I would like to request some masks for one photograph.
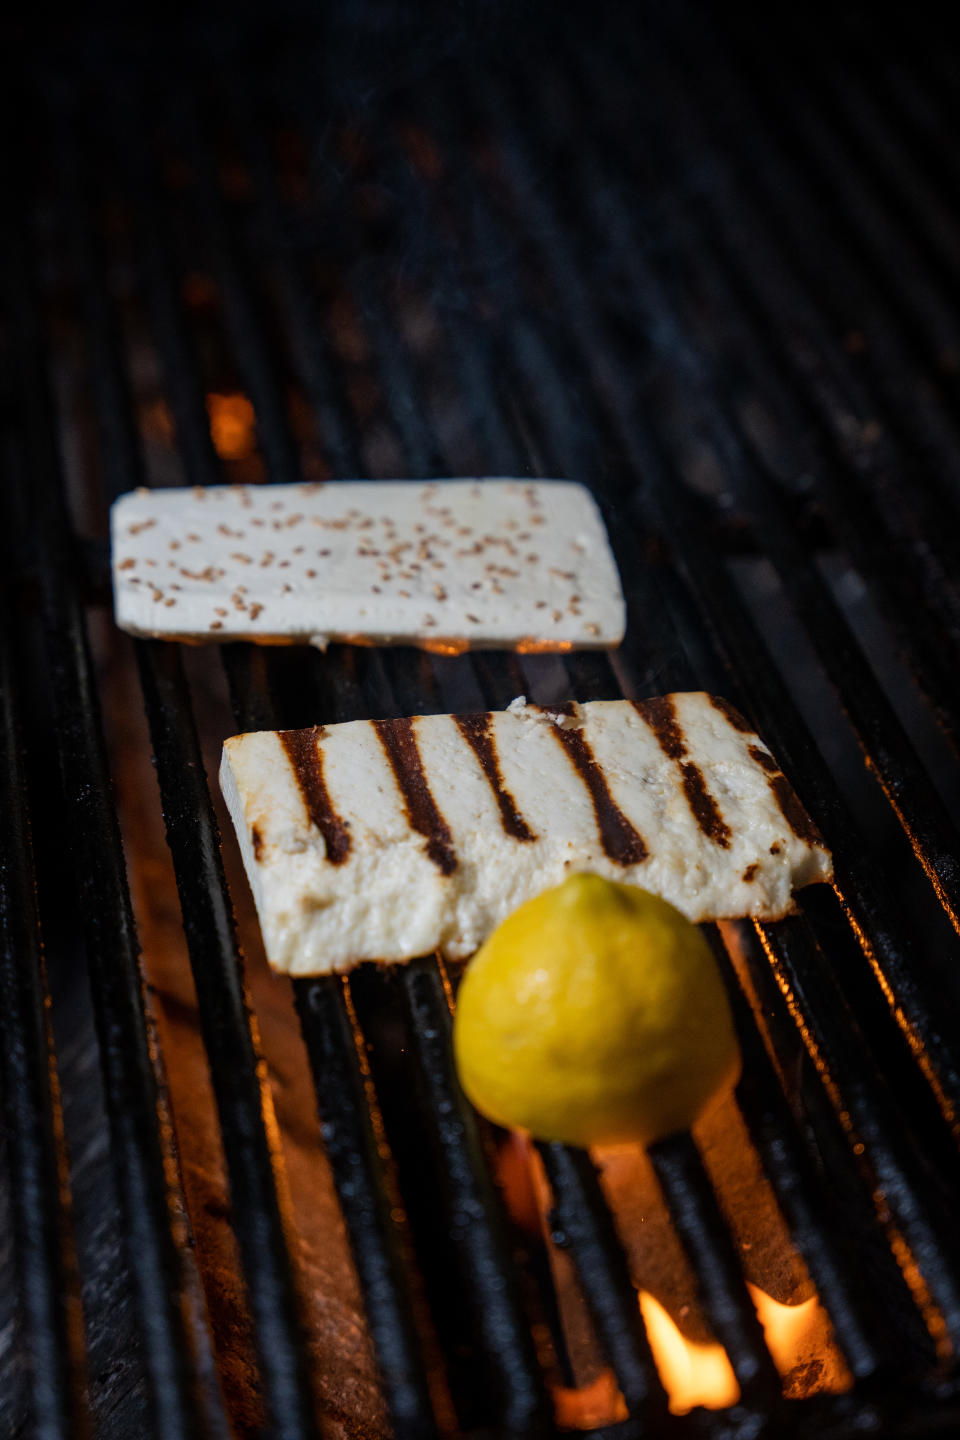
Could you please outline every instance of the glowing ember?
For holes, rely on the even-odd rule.
[[[567,652],[573,649],[571,642],[563,641],[554,641],[532,637],[524,637],[516,642],[515,649],[519,654],[533,654]]]
[[[219,394],[212,393],[207,395],[206,400],[211,436],[217,454],[224,460],[238,460],[246,458],[254,451],[255,416],[253,406],[247,397],[240,393]]]
[[[627,1410],[612,1370],[604,1369],[591,1384],[576,1388],[556,1387],[553,1392],[556,1419],[559,1429],[593,1429],[601,1425],[613,1424],[627,1419]]]

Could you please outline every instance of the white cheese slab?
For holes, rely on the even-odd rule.
[[[771,921],[791,911],[796,887],[832,879],[832,858],[765,745],[725,702],[691,692],[641,704],[598,702],[543,710],[516,700],[508,711],[470,717],[430,716],[391,722],[359,721],[302,731],[249,733],[226,740],[220,776],[258,911],[268,959],[277,970],[296,975],[343,971],[364,960],[401,961],[438,950],[452,958],[467,957],[516,906],[578,870],[642,886],[668,899],[694,921],[751,916]]]
[[[625,602],[602,518],[589,489],[575,482],[480,479],[427,482],[356,482],[141,490],[119,497],[111,511],[112,563],[116,624],[132,634],[204,642],[246,639],[263,642],[412,644],[447,653],[471,647],[499,647],[530,651],[617,646],[625,630]]]

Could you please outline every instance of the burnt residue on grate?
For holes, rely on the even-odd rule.
[[[912,12],[909,27],[856,5],[795,15],[704,6],[458,8],[456,23],[385,3],[333,7],[322,38],[308,10],[289,0],[268,17],[243,6],[229,21],[35,32],[21,21],[23,64],[6,97],[20,143],[7,159],[0,374],[5,418],[3,787],[16,859],[0,873],[6,1157],[22,1302],[0,1343],[0,1364],[23,1381],[0,1415],[45,1437],[74,1434],[87,1407],[95,1434],[209,1435],[233,1429],[293,1437],[377,1427],[358,1367],[340,1388],[317,1370],[307,1258],[292,1223],[275,1109],[290,1122],[291,1066],[318,1103],[295,1119],[300,1157],[324,1148],[362,1293],[385,1402],[398,1437],[476,1430],[547,1435],[555,1414],[621,1423],[623,1436],[685,1428],[669,1415],[636,1289],[662,1297],[678,1325],[723,1341],[740,1406],[691,1421],[698,1433],[956,1433],[953,1357],[960,1340],[960,1254],[954,1221],[960,1178],[960,870],[958,766],[960,225],[956,34]],[[475,1116],[459,1091],[448,1047],[453,978],[435,962],[294,983],[305,1053],[263,1051],[248,995],[204,759],[226,729],[284,727],[302,793],[335,862],[348,857],[351,833],[328,804],[317,741],[325,723],[372,718],[429,854],[445,874],[458,862],[419,770],[413,713],[454,712],[512,835],[532,838],[503,784],[485,717],[522,693],[559,715],[571,699],[630,698],[677,766],[692,813],[719,849],[729,832],[660,695],[676,687],[718,691],[768,741],[800,799],[790,822],[834,851],[836,891],[804,892],[796,916],[714,934],[746,1057],[733,1120],[795,1268],[831,1316],[844,1393],[777,1373],[745,1282],[757,1279],[715,1133],[666,1142],[628,1172],[551,1145],[534,1171]],[[603,505],[629,602],[629,634],[613,657],[232,649],[190,657],[157,643],[135,645],[190,969],[194,1057],[209,1058],[211,1153],[222,1153],[218,1193],[192,1172],[190,1100],[173,1076],[173,1116],[143,980],[98,699],[117,690],[93,544],[109,498],[137,485],[513,473],[587,479]],[[83,1066],[68,1043],[57,1054],[66,1102],[45,1067],[47,988],[58,1041],[81,959],[91,1017],[82,1059],[102,1072],[82,1110]],[[637,862],[648,841],[625,825],[573,729],[554,733],[591,792],[609,854]],[[627,1173],[671,1264],[659,1272],[615,1189]],[[70,885],[59,908],[50,899],[57,806],[71,822]],[[240,1273],[226,1282],[206,1243],[216,1205]],[[87,1181],[92,1114],[109,1137],[95,1187]],[[45,976],[32,888],[35,869],[52,974]],[[212,694],[221,659],[233,718]],[[135,896],[145,887],[135,845],[129,855]],[[52,788],[37,753],[48,736]]]

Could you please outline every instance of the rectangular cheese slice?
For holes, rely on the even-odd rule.
[[[258,910],[267,956],[276,970],[301,975],[345,970],[364,960],[400,961],[438,950],[452,958],[469,956],[515,907],[574,872],[588,871],[641,886],[668,899],[694,921],[735,917],[780,918],[793,908],[793,888],[832,878],[831,856],[768,749],[730,706],[701,692],[636,703],[620,701],[542,708],[515,701],[506,712],[347,723],[296,731],[247,733],[225,741],[220,778]]]
[[[242,639],[270,642],[412,644],[447,653],[487,646],[533,651],[617,646],[625,630],[625,603],[601,514],[587,487],[573,482],[488,479],[426,482],[358,482],[141,490],[119,497],[110,512],[116,624],[133,634],[209,642]]]

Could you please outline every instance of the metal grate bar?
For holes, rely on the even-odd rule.
[[[431,195],[410,156],[391,143],[383,163],[380,185],[399,212],[429,217],[430,223],[419,226],[418,239],[423,249],[422,268],[443,278],[432,298],[442,330],[444,347],[459,379],[459,385],[483,459],[483,473],[498,474],[541,473],[533,463],[529,436],[518,435],[498,386],[496,345],[488,327],[470,323],[474,301],[464,281],[456,239],[447,233],[441,217],[432,213]],[[399,353],[386,373],[391,383],[408,365]],[[507,684],[490,702],[498,707],[519,692]],[[483,651],[468,657],[473,670],[484,661]],[[396,116],[397,130],[404,131],[404,116]],[[490,663],[502,664],[502,657]],[[411,464],[410,473],[418,473]]]
[[[206,128],[195,113],[194,99],[185,93],[178,108],[178,137],[194,170],[195,185],[190,189],[199,207],[202,234],[209,249],[210,268],[216,276],[221,296],[223,316],[232,350],[254,406],[258,436],[271,480],[293,483],[303,480],[300,452],[292,436],[281,388],[281,369],[268,358],[270,350],[264,331],[263,307],[225,217],[218,184],[217,161]]]
[[[807,368],[803,385],[846,466],[845,484],[825,491],[835,510],[844,503],[846,491],[861,497],[859,510],[847,501],[848,527],[853,531],[858,513],[876,509],[885,516],[888,548],[898,553],[911,576],[916,593],[949,619],[954,646],[958,624],[955,526],[944,525],[945,511],[956,516],[957,472],[957,427],[938,389],[947,378],[931,360],[929,344],[915,340],[890,310],[890,297],[899,293],[899,275],[873,280],[859,253],[836,234],[837,206],[823,196],[803,154],[792,153],[787,123],[775,150],[776,127],[759,140],[746,96],[736,75],[731,79],[738,99],[729,109],[740,133],[751,137],[750,183],[760,186],[758,199],[744,211],[753,217],[749,226],[737,225],[735,240],[727,246],[732,267],[740,266],[745,291],[767,288],[767,298],[761,302],[771,334],[783,333],[785,319],[819,339],[815,353],[794,342],[783,351],[798,373]],[[805,296],[771,250],[764,233],[772,224],[778,250],[789,259],[790,269],[805,280],[808,292]],[[878,413],[890,418],[890,431],[907,442],[897,450],[876,423]],[[836,328],[848,329],[863,325],[849,337],[854,353],[836,343]],[[802,212],[810,239],[799,246],[796,226]],[[741,243],[746,233],[748,250],[760,248],[745,269]],[[724,47],[717,45],[715,69],[722,71]],[[921,627],[914,625],[911,644],[924,640]],[[760,253],[766,256],[763,273],[755,273]],[[872,389],[859,376],[862,369],[871,377]],[[844,414],[857,418],[859,427],[844,422]],[[726,194],[728,212],[739,203]],[[904,472],[912,477],[909,486],[899,483]],[[926,382],[915,362],[930,372]]]
[[[502,1419],[497,1402],[506,1387],[490,1385],[490,1363],[473,1318],[474,1290],[463,1268],[444,1171],[426,1120],[426,1102],[417,1081],[412,1057],[408,1022],[402,1011],[392,970],[375,966],[361,966],[350,979],[350,996],[363,1034],[372,1078],[397,1171],[401,1192],[457,1419],[465,1431],[497,1425]]]
[[[651,512],[675,546],[688,584],[721,652],[728,658],[745,709],[782,756],[791,773],[802,777],[803,798],[821,827],[834,853],[839,893],[870,964],[878,964],[901,1010],[896,1019],[921,1040],[931,1069],[925,1070],[951,1128],[955,1128],[957,1097],[960,1093],[955,1042],[944,1028],[937,998],[922,978],[922,955],[891,896],[879,894],[867,843],[851,819],[828,768],[778,676],[771,656],[728,575],[715,555],[697,505],[648,452],[646,473],[651,484]]]
[[[842,1070],[858,1054],[857,1064],[864,1067],[859,1081],[848,1071],[837,1082],[845,1103],[855,1110],[854,1090],[865,1107],[871,1131],[875,1122],[887,1129],[887,1118],[895,1113],[891,1102],[883,1102],[882,1093],[865,1052],[854,1042],[855,1031],[849,1011],[841,1022],[836,995],[820,998],[825,1009],[803,999],[803,986],[798,986],[798,995],[805,1021],[821,1039],[820,1026],[835,1031],[829,1046],[830,1053],[836,1052]],[[738,617],[736,602],[726,586],[718,585],[718,576],[711,573],[708,544],[699,536],[689,513],[682,510],[674,516],[673,526],[680,530],[687,552],[684,565],[685,573],[700,589],[700,603],[704,613],[721,613],[724,618],[724,630],[728,634]],[[816,947],[804,945],[803,958],[787,965],[792,983],[796,984],[798,975],[805,976],[809,985],[816,974],[833,989],[834,982]],[[781,945],[788,932],[788,921],[766,932],[773,954],[781,954]],[[658,517],[664,521],[669,505],[676,509],[676,488],[671,486],[671,501],[658,504]],[[763,649],[753,649],[759,667],[765,663]],[[894,1133],[890,1135],[896,1153],[903,1143]]]
[[[29,1413],[36,1440],[66,1440],[75,1433],[73,1417],[79,1404],[80,1361],[70,1319],[76,1285],[69,1262],[71,1243],[65,1157],[63,1153],[58,1087],[46,1012],[48,1002],[32,866],[30,826],[17,715],[7,602],[0,600],[0,811],[5,817],[5,838],[0,853],[0,1010],[5,1018],[0,1044],[0,1072],[12,1184],[13,1220],[24,1331],[30,1362],[27,1380]]]
[[[164,194],[157,179],[158,162],[151,135],[143,120],[139,97],[122,94],[110,115],[109,135],[98,134],[97,140],[102,152],[119,156],[124,192],[130,203],[140,287],[147,307],[151,331],[161,364],[164,388],[172,410],[176,442],[190,483],[207,486],[223,482],[224,477],[213,444],[205,405],[203,379],[188,334],[181,298],[181,286],[174,259],[175,252]]]
[[[874,44],[869,30],[856,36],[869,55],[869,69],[864,83],[880,93],[873,98],[876,106],[894,115],[908,138],[915,162],[936,181],[941,203],[943,195],[950,193],[960,180],[960,167],[949,140],[950,126],[944,124],[943,115],[950,115],[953,102],[953,84],[948,75],[937,76],[936,68],[932,68],[921,80],[904,65],[903,58],[886,55]],[[938,92],[937,78],[944,89]]]
[[[777,924],[775,937],[771,927],[757,926],[776,974],[785,974],[793,999],[807,1018],[820,1060],[840,1096],[860,1142],[866,1146],[864,1159],[877,1177],[880,1194],[905,1233],[923,1277],[943,1310],[945,1321],[953,1337],[960,1335],[960,1292],[957,1238],[951,1216],[950,1192],[915,1151],[909,1123],[899,1112],[894,1098],[862,1042],[852,1013],[844,1015],[839,990],[803,919],[793,917]]]
[[[27,258],[7,252],[5,268],[12,332],[17,336],[20,391],[14,403],[22,418],[31,485],[30,533],[36,538],[42,579],[47,652],[61,741],[60,760],[69,818],[68,827],[81,895],[90,985],[95,1009],[116,1173],[146,1350],[155,1425],[163,1414],[165,1435],[187,1437],[198,1433],[183,1313],[183,1277],[173,1216],[176,1212],[168,1187],[167,1165],[158,1120],[161,1099],[145,1009],[139,953],[125,871],[119,827],[111,796],[101,721],[56,450],[56,419],[48,384],[41,322]],[[11,192],[25,197],[22,185]]]
[[[917,167],[907,145],[888,122],[877,100],[868,93],[867,81],[873,79],[873,65],[841,79],[835,60],[821,68],[820,77],[835,120],[839,121],[838,139],[845,130],[851,151],[836,150],[838,162],[850,161],[856,174],[872,176],[871,191],[883,195],[883,201],[875,200],[869,211],[882,204],[898,212],[899,228],[905,232],[904,246],[923,247],[937,272],[926,296],[930,322],[923,326],[924,337],[940,336],[946,328],[946,341],[929,355],[939,366],[947,391],[957,392],[946,362],[960,339],[953,316],[944,313],[941,286],[956,297],[960,284],[957,248],[960,237],[956,218],[943,197]],[[911,273],[918,276],[926,291],[931,267],[925,264],[918,273],[911,264]],[[822,129],[818,123],[815,157],[822,147]],[[883,266],[885,276],[889,274],[889,265]]]
[[[155,752],[168,837],[173,856],[204,1033],[223,1135],[240,1245],[248,1280],[267,1397],[277,1437],[313,1434],[313,1407],[274,1177],[275,1143],[267,1134],[275,1123],[268,1088],[260,1078],[233,930],[232,916],[219,856],[219,844],[180,660],[176,648],[138,641],[137,657]],[[98,400],[110,418],[102,432],[107,478],[115,485],[133,485],[144,476],[122,353],[108,324],[109,304],[95,253],[87,242],[80,257],[99,375]],[[72,197],[76,213],[85,218],[80,192]],[[77,229],[92,236],[91,216]],[[111,442],[120,440],[121,454],[110,453]]]
[[[907,177],[896,147],[882,123],[871,122],[863,95],[856,96],[857,74],[851,75],[849,98],[839,93],[830,63],[818,65],[818,104],[810,105],[805,70],[806,47],[799,48],[795,84],[798,103],[787,112],[768,86],[757,61],[754,42],[733,27],[742,67],[795,160],[790,171],[807,173],[839,229],[883,291],[886,309],[896,314],[931,368],[938,371],[948,393],[957,389],[944,363],[960,342],[954,307],[960,278],[955,251],[955,221],[950,218],[942,196],[935,196],[915,172]],[[877,173],[882,177],[883,197],[879,198]],[[913,193],[904,198],[905,184]]]
[[[815,306],[800,293],[765,239],[765,229],[780,216],[778,244],[800,275],[811,275],[811,246],[796,244],[801,216],[808,228],[812,209],[809,197],[783,182],[784,167],[748,118],[737,91],[728,108],[754,160],[750,173],[751,189],[763,186],[759,201],[752,206],[728,185],[714,183],[701,199],[710,211],[700,242],[693,241],[698,272],[728,268],[747,303],[728,293],[720,302],[735,335],[749,326],[751,340],[737,343],[738,356],[747,357],[751,385],[772,400],[771,410],[790,435],[785,462],[794,467],[803,456],[818,498],[871,587],[920,686],[936,705],[938,718],[948,733],[954,733],[958,707],[955,669],[946,658],[956,646],[958,613],[954,562],[936,564],[930,549],[950,540],[942,524],[943,495],[930,495],[930,482],[956,466],[956,436],[927,392],[912,382],[904,356],[876,321],[884,307],[860,268],[847,261],[842,247],[831,245],[829,264],[816,266],[818,289],[826,285],[841,323],[866,325],[864,360],[877,386],[882,413],[893,416],[916,454],[927,455],[919,485],[898,483],[905,462],[870,420],[878,411],[856,373],[854,359],[840,352]],[[798,378],[842,472],[832,476],[829,459],[810,452],[805,420],[795,391]],[[800,340],[783,341],[786,316],[801,334],[817,335],[816,349]],[[677,215],[681,240],[691,222]],[[837,420],[845,414],[857,416],[859,427]],[[901,564],[889,564],[894,551]]]
[[[636,1288],[630,1278],[626,1257],[603,1194],[595,1166],[586,1151],[552,1144],[538,1147],[552,1191],[551,1227],[553,1243],[569,1248],[595,1324],[613,1368],[629,1414],[640,1414],[655,1429],[665,1420],[667,1399],[654,1364],[640,1312]]]
[[[533,1437],[547,1434],[552,1428],[552,1407],[545,1391],[530,1329],[525,1320],[500,1202],[493,1185],[473,1110],[463,1096],[453,1065],[448,1001],[435,961],[423,959],[402,967],[396,979],[409,1021],[418,1074],[427,1100],[427,1125],[443,1159],[443,1181],[448,1190],[451,1224],[461,1263],[470,1281],[469,1297],[485,1349],[494,1362],[499,1411],[505,1430]]]
[[[368,279],[355,282],[359,314],[374,351],[384,390],[389,398],[390,419],[400,435],[406,473],[412,477],[432,477],[450,472],[436,438],[424,417],[417,393],[411,362],[395,332],[397,323],[388,310],[387,297],[380,292],[381,288]]]
[[[329,976],[318,980],[294,982],[294,990],[320,1107],[322,1137],[340,1197],[363,1290],[368,1318],[391,1414],[393,1429],[399,1440],[436,1435],[426,1378],[404,1276],[404,1259],[391,1209],[389,1192],[370,1117],[370,1106],[339,978]]]
[[[287,235],[284,224],[285,212],[267,139],[257,80],[246,71],[241,60],[233,56],[233,62],[218,69],[232,81],[228,89],[217,89],[216,102],[223,110],[231,132],[239,138],[245,163],[249,164],[256,199],[257,229],[267,255],[266,266],[275,286],[295,370],[313,407],[321,445],[332,476],[358,478],[364,475],[360,438],[350,415],[350,408],[339,367],[335,364],[326,338],[323,314],[293,239]]]
[[[804,1257],[829,1316],[855,1379],[898,1371],[901,1362],[892,1345],[888,1326],[879,1323],[870,1290],[857,1266],[850,1264],[851,1251],[856,1249],[855,1237],[845,1230],[807,1152],[797,1137],[795,1121],[732,964],[714,927],[707,932],[729,992],[743,1060],[743,1073],[737,1088],[737,1100],[769,1177],[797,1248]]]
[[[672,1220],[697,1277],[703,1303],[712,1327],[727,1352],[745,1403],[776,1416],[780,1407],[781,1386],[779,1376],[764,1342],[763,1331],[746,1287],[735,1246],[727,1228],[694,1141],[687,1135],[659,1141],[649,1147],[649,1156],[670,1209]],[[703,1264],[703,1256],[709,1255],[709,1264]]]
[[[292,983],[315,1086],[323,1141],[341,1203],[397,1440],[423,1440],[436,1433],[425,1370],[408,1291],[407,1265],[401,1233],[392,1213],[391,1186],[379,1151],[366,1083],[346,1005],[341,977],[329,976]],[[276,729],[277,719],[268,689],[269,661],[262,650],[244,644],[222,650],[237,724],[243,729]]]
[[[157,769],[167,833],[173,859],[204,1038],[219,1115],[232,1196],[234,1223],[247,1279],[272,1433],[280,1440],[316,1435],[313,1400],[287,1242],[287,1224],[278,1193],[281,1158],[269,1083],[256,1049],[216,826],[179,649],[157,642],[139,641],[137,655]]]

